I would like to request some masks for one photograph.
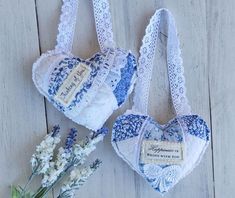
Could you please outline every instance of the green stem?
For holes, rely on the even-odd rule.
[[[58,178],[53,184],[48,187],[42,187],[42,186],[38,189],[36,193],[33,197],[34,198],[41,198],[47,194],[48,192],[49,191],[60,181],[67,172],[73,165],[73,163],[71,164],[60,174]]]
[[[42,186],[37,190],[36,194],[33,195],[33,198],[42,198],[45,194],[46,190],[47,192],[47,187],[42,187]]]
[[[26,184],[23,189],[23,192],[25,192],[28,186],[31,182],[34,176],[34,174],[32,173],[29,178],[27,183]]]
[[[20,198],[24,198],[26,191],[27,188],[31,182],[34,176],[34,173],[32,173],[29,178],[26,184],[22,190],[21,195],[20,193]]]

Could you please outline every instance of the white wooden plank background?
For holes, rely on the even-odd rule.
[[[9,186],[13,183],[23,183],[27,178],[30,170],[29,163],[29,159],[32,153],[32,148],[39,143],[41,138],[46,134],[46,123],[43,97],[36,90],[31,79],[31,70],[33,61],[39,56],[39,47],[37,29],[37,24],[35,12],[35,5],[33,1],[1,1],[0,2],[0,91],[0,159],[0,197],[2,198],[9,197]]]
[[[231,0],[224,2],[218,0],[176,1],[167,0],[163,1],[150,0],[146,1],[136,0],[110,0],[113,20],[113,27],[116,41],[120,47],[131,49],[137,56],[145,28],[151,16],[157,8],[166,7],[174,14],[178,28],[184,62],[187,90],[187,94],[191,103],[193,111],[203,116],[208,122],[212,129],[212,142],[201,164],[187,177],[164,197],[169,198],[234,198],[235,180],[235,144],[233,143],[235,136],[233,132],[235,111],[233,99],[235,95],[235,84],[234,80],[235,70],[233,66],[235,59],[234,51],[235,47],[235,42],[233,38],[235,34],[235,2]],[[41,139],[46,133],[48,128],[58,123],[66,130],[71,127],[77,127],[82,137],[89,131],[73,123],[66,118],[48,103],[44,101],[43,97],[38,93],[31,80],[31,65],[40,54],[54,47],[61,4],[61,0],[9,0],[5,1],[0,0],[0,152],[0,198],[9,197],[9,185],[15,183],[23,184],[30,171],[29,162],[30,156]],[[109,135],[92,156],[93,160],[97,156],[103,160],[103,165],[78,193],[76,197],[93,198],[151,198],[162,197],[150,187],[119,158],[115,154],[111,146]],[[95,27],[91,0],[81,0],[78,15],[79,20],[77,24],[73,54],[86,58],[95,52],[99,50],[95,32]],[[154,76],[151,89],[151,102],[149,108],[151,114],[160,122],[164,122],[172,116],[172,110],[170,105],[166,68],[158,64],[154,69]],[[111,128],[114,118],[131,105],[131,98],[122,109],[114,113],[106,124]]]

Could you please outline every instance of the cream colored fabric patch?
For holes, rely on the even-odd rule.
[[[59,89],[57,93],[54,98],[54,99],[62,104],[62,105],[67,106],[72,102],[76,94],[80,91],[81,87],[83,84],[88,78],[90,74],[91,70],[91,69],[88,65],[81,63],[79,63],[68,76]]]
[[[184,145],[183,143],[179,143],[163,141],[145,140],[144,140],[142,145],[141,156],[141,161],[146,164],[146,163],[163,164],[180,164],[183,162],[184,158]]]

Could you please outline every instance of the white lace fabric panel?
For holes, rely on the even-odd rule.
[[[63,4],[62,6],[59,26],[58,27],[57,44],[54,49],[58,52],[71,52],[72,50],[73,41],[75,29],[79,0],[63,0]],[[111,19],[111,15],[109,9],[109,4],[107,0],[93,0],[94,15],[95,19],[97,35],[100,47],[102,52],[105,52],[108,47],[112,49],[116,46],[113,40],[113,36]]]
[[[142,112],[143,114],[147,114],[149,94],[150,85],[152,74],[153,63],[157,44],[157,39],[159,35],[160,27],[160,23],[167,23],[167,58],[168,72],[170,87],[171,95],[174,107],[177,115],[191,114],[191,110],[186,96],[185,79],[183,74],[184,72],[181,55],[181,51],[179,47],[179,41],[177,36],[177,32],[174,19],[168,10],[164,9],[159,9],[161,10],[157,10],[150,20],[150,22],[146,29],[145,33],[140,50],[139,64],[138,69],[138,77],[135,89],[134,102],[133,109]],[[165,20],[163,20],[163,14],[165,14]]]

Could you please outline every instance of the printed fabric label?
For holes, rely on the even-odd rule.
[[[61,104],[65,106],[69,106],[72,101],[73,101],[76,94],[80,91],[81,87],[83,84],[88,78],[90,74],[91,70],[91,69],[88,65],[81,63],[79,63],[68,76],[59,89],[54,99],[61,103]]]
[[[148,140],[144,140],[142,146],[141,157],[141,161],[146,164],[147,163],[162,164],[160,165],[167,164],[181,164],[184,159],[184,144],[182,143],[171,142],[163,141]]]

